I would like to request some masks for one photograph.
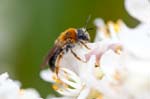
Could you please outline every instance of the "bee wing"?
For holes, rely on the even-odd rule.
[[[45,58],[43,64],[42,63],[41,68],[44,68],[48,63],[49,59],[53,56],[56,51],[60,49],[60,46],[56,45],[53,45],[55,46],[51,49],[50,50],[48,53],[48,54]]]

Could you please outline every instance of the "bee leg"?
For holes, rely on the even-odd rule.
[[[82,41],[79,42],[83,45],[83,46],[89,50],[91,49]]]
[[[77,55],[70,47],[71,52],[74,56],[76,58],[81,61],[85,63],[86,61],[83,60],[78,56]]]
[[[55,72],[57,76],[58,79],[59,68],[59,65],[60,61],[62,58],[64,54],[63,50],[62,53],[61,51],[57,59],[56,65]]]

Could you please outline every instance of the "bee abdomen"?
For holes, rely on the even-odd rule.
[[[50,59],[49,58],[48,64],[50,67],[50,69],[54,72],[56,67],[56,65],[55,67],[56,61],[58,57],[62,50],[62,49],[58,50],[57,50]]]

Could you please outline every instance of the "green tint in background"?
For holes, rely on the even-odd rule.
[[[128,15],[124,8],[124,0],[1,0],[0,3],[0,74],[7,71],[13,79],[17,79],[17,80],[21,81],[23,88],[27,88],[32,87],[38,90],[42,97],[46,97],[48,94],[53,93],[52,89],[50,84],[42,80],[39,76],[40,69],[40,65],[42,62],[44,57],[52,46],[54,41],[59,34],[66,29],[70,27],[80,28],[84,25],[87,18],[91,13],[92,17],[88,27],[94,27],[93,23],[94,19],[100,17],[107,21],[111,20],[115,21],[118,19],[122,19],[130,26],[135,26],[138,22]],[[90,34],[93,39],[95,34],[95,33],[91,30]]]

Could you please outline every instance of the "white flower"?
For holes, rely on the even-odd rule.
[[[49,70],[50,69],[46,70],[43,70],[41,73],[41,77],[44,79],[48,79],[46,80],[53,83],[53,89],[55,90],[62,95],[66,97],[58,97],[60,98],[52,97],[51,95],[46,99],[70,99],[74,98],[83,99],[88,95],[89,89],[86,89],[85,87],[85,83],[81,81],[81,80],[76,73],[71,70],[70,70],[66,68],[60,68],[58,77],[60,78],[57,78],[57,75]],[[82,98],[79,98],[80,97]]]
[[[149,24],[142,23],[135,28],[128,28],[123,22],[119,20],[117,23],[109,22],[106,24],[101,20],[103,19],[97,19],[95,22],[96,25],[98,29],[97,31],[97,35],[95,39],[95,41],[105,41],[120,42],[120,44],[122,44],[124,56],[123,57],[121,60],[123,61],[124,60],[127,73],[126,77],[123,83],[120,87],[121,89],[127,91],[126,94],[134,99],[138,99],[142,98],[146,99],[150,98],[150,95],[147,93],[150,93],[150,52],[149,54],[150,48],[150,39],[149,34],[150,34],[149,30],[150,26]],[[129,98],[124,98],[127,99]]]
[[[127,50],[132,54],[139,57],[146,59],[150,59],[150,52],[149,54],[150,46],[150,38],[149,34],[150,36],[150,30],[149,32],[150,25],[146,24],[144,24],[140,25],[135,28],[132,29],[127,27],[124,23],[120,20],[115,23],[111,22],[111,21],[106,24],[106,26],[103,22],[104,25],[99,27],[98,24],[98,23],[102,22],[102,19],[97,19],[95,22],[95,23],[98,28],[97,33],[97,37],[96,35],[95,41],[108,40],[110,40],[112,42],[118,42],[122,44],[126,49]]]
[[[125,6],[130,15],[137,19],[141,22],[136,28],[132,29],[128,29],[128,31],[124,31],[124,33],[122,33],[122,39],[124,35],[124,40],[123,38],[124,41],[128,39],[128,45],[130,45],[130,50],[132,50],[132,54],[137,57],[144,58],[145,60],[149,60],[150,58],[150,52],[149,54],[150,46],[150,30],[149,32],[150,24],[150,1],[148,0],[125,0]],[[127,35],[126,37],[125,35]]]
[[[41,77],[45,80],[50,82],[54,84],[53,88],[59,93],[64,96],[55,98],[51,96],[46,99],[106,99],[150,99],[150,52],[149,54],[150,48],[150,1],[146,0],[126,0],[125,2],[126,8],[130,15],[139,20],[140,24],[134,28],[128,28],[124,22],[120,20],[115,23],[110,21],[106,24],[102,19],[96,19],[95,24],[97,27],[97,31],[94,44],[93,42],[86,45],[91,49],[89,51],[83,47],[77,45],[73,50],[77,53],[78,56],[87,61],[88,62],[84,63],[76,59],[70,52],[64,55],[62,60],[60,63],[60,70],[58,74],[58,79],[55,73],[54,73],[49,70],[45,70],[41,72]]]
[[[115,55],[119,49],[120,45],[109,42],[99,42],[97,43],[91,43],[87,44],[91,49],[92,50],[88,50],[80,46],[76,46],[73,50],[76,52],[78,52],[78,54],[81,58],[82,56],[84,60],[87,60],[87,63],[80,62],[80,61],[73,57],[74,56],[70,53],[65,54],[60,65],[60,69],[59,71],[58,78],[57,79],[57,75],[49,70],[45,70],[40,73],[41,77],[45,80],[53,83],[54,84],[53,86],[54,90],[55,90],[62,95],[66,97],[65,98],[71,98],[69,99],[75,98],[80,99],[84,99],[89,98],[87,99],[102,97],[103,92],[104,93],[108,94],[112,94],[112,90],[111,92],[109,87],[109,83],[113,82],[117,83],[117,82],[114,76],[116,75],[116,73],[115,69],[118,68],[119,71],[120,65],[121,64],[117,64],[115,56],[116,57],[118,58],[120,56]],[[105,58],[104,56],[109,56],[112,58],[106,62],[105,63]],[[110,74],[106,72],[111,71]],[[103,78],[103,75],[105,75],[107,76]],[[109,68],[112,67],[110,70],[106,68]],[[103,68],[100,68],[98,65],[99,65]],[[106,54],[104,54],[108,52],[108,55]],[[107,64],[107,62],[110,63],[111,64]],[[98,67],[95,67],[96,64]],[[111,55],[113,56],[111,57],[110,54]],[[54,99],[51,97],[50,97],[50,98]],[[104,61],[100,61],[103,60],[104,60]],[[60,97],[63,98],[64,98],[64,97]],[[68,58],[69,56],[69,60]]]
[[[4,73],[0,75],[0,99],[41,99],[38,93],[38,92],[33,89],[29,88],[31,89],[20,89],[20,83],[18,81],[14,81],[10,79],[7,73]]]

